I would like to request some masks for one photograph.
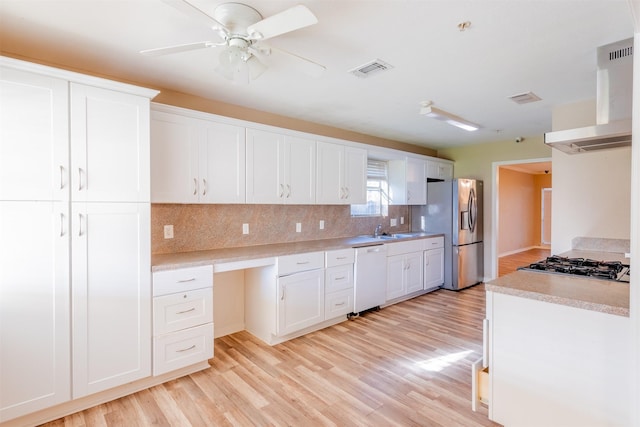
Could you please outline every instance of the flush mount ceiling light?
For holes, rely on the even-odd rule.
[[[432,106],[432,101],[423,101],[421,104],[420,114],[432,118],[443,121],[449,124],[467,131],[474,131],[479,130],[480,126],[455,115]]]

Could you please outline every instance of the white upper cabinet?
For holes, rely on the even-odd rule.
[[[367,152],[363,149],[330,143],[318,142],[317,147],[317,177],[316,198],[317,204],[359,204],[366,203],[366,182]]]
[[[68,82],[62,79],[9,68],[1,67],[0,72],[0,200],[67,200],[69,196],[69,147]]]
[[[245,132],[243,127],[212,121],[205,113],[199,113],[197,118],[184,115],[185,110],[162,106],[163,111],[152,111],[151,120],[151,201],[157,203],[245,203]]]
[[[316,200],[315,193],[316,142],[314,141],[266,131],[253,129],[247,129],[247,163],[246,202],[258,204],[314,204]]]
[[[70,129],[71,145],[71,194],[74,201],[109,201],[150,202],[149,142],[149,98],[81,84],[71,83],[71,125]]]
[[[427,176],[428,178],[444,180],[449,180],[453,179],[453,163],[439,161],[429,160],[427,163]]]
[[[408,157],[401,160],[392,160],[388,162],[388,174],[390,199],[389,203],[395,205],[421,205],[426,204],[426,177],[427,161],[416,158]]]

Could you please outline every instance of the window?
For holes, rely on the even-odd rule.
[[[373,160],[369,159],[367,163],[367,203],[363,204],[351,205],[351,216],[388,216],[388,191],[387,168],[387,163],[383,161]]]

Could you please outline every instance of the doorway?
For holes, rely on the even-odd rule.
[[[502,257],[515,254],[536,248],[548,248],[551,241],[551,205],[550,201],[551,191],[545,193],[550,197],[545,207],[545,219],[548,226],[548,232],[544,237],[549,243],[543,243],[543,231],[542,219],[543,215],[542,188],[552,190],[551,177],[551,158],[534,159],[494,162],[492,169],[492,180],[491,227],[494,231],[490,237],[491,252],[490,277],[498,277],[498,259]]]
[[[541,244],[544,246],[551,246],[551,211],[552,199],[552,188],[542,188],[541,205]]]

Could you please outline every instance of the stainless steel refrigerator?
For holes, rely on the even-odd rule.
[[[444,288],[452,290],[459,290],[476,284],[484,280],[483,221],[483,205],[482,201],[483,189],[482,181],[467,179],[456,179],[451,181],[435,182],[427,182],[427,205],[412,207],[412,230],[439,233],[444,234],[445,250],[445,267]]]

